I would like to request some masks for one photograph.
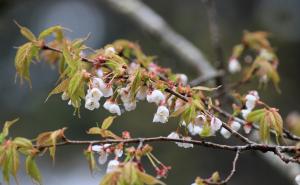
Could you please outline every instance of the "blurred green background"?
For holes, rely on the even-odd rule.
[[[99,48],[115,40],[121,38],[138,41],[147,54],[159,56],[159,64],[170,67],[173,71],[187,74],[191,80],[196,76],[196,71],[189,65],[175,57],[171,52],[163,48],[145,32],[124,16],[113,11],[100,0],[53,0],[49,1],[29,0],[0,0],[0,7],[0,93],[0,127],[4,121],[18,117],[22,119],[12,128],[12,135],[32,137],[43,131],[52,130],[68,126],[67,134],[70,138],[87,139],[85,131],[109,115],[103,108],[93,112],[82,109],[80,118],[73,116],[73,109],[61,100],[59,96],[53,96],[47,103],[43,102],[54,85],[57,79],[57,71],[44,63],[33,65],[31,69],[33,88],[29,89],[27,84],[22,86],[14,83],[15,71],[13,63],[16,50],[14,47],[18,46],[25,41],[20,35],[13,20],[17,20],[21,24],[27,26],[36,34],[48,26],[59,24],[74,31],[67,34],[71,38],[82,37],[91,32],[91,37],[86,44],[94,48]],[[300,77],[299,73],[300,43],[300,0],[255,0],[249,1],[233,0],[217,1],[218,20],[222,35],[222,45],[224,49],[226,58],[230,57],[231,48],[240,41],[243,30],[264,30],[272,33],[272,43],[276,48],[280,61],[281,86],[282,94],[277,94],[272,87],[261,92],[262,98],[272,105],[279,108],[283,116],[292,110],[300,110],[299,89]],[[189,149],[178,148],[175,144],[164,144],[158,143],[153,145],[157,156],[164,162],[173,166],[168,178],[163,180],[171,185],[177,185],[191,184],[197,176],[207,177],[215,170],[220,171],[222,177],[226,176],[231,168],[232,153],[200,147]],[[210,43],[206,12],[200,0],[146,0],[143,1],[163,17],[176,31],[184,36],[203,51],[208,59],[213,59],[213,53]],[[100,167],[100,171],[93,176],[89,174],[88,166],[82,153],[83,147],[68,146],[58,149],[55,165],[53,165],[48,155],[38,160],[43,176],[44,185],[98,184],[106,166]],[[124,130],[132,131],[132,137],[167,135],[176,128],[177,120],[172,119],[165,125],[151,123],[156,106],[145,103],[139,103],[135,111],[124,114],[118,118],[112,128],[118,135]],[[243,155],[237,166],[238,170],[230,184],[237,185],[241,184],[245,185],[260,184],[284,185],[293,184],[288,179],[270,166],[255,153],[248,152]],[[26,176],[23,169],[19,174],[21,184],[32,184],[31,180]],[[237,142],[233,137],[228,143]]]

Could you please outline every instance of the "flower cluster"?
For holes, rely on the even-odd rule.
[[[102,165],[106,163],[109,155],[110,153],[114,153],[115,155],[115,159],[109,161],[107,167],[106,173],[108,173],[112,172],[118,167],[119,163],[118,158],[122,157],[123,153],[123,148],[121,147],[114,147],[110,145],[112,144],[106,144],[102,145],[93,145],[91,149],[92,149],[92,151],[97,153],[98,155],[99,153],[98,162],[101,166]]]

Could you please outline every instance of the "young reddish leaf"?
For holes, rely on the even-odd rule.
[[[18,48],[15,59],[15,66],[17,74],[20,78],[22,84],[24,78],[26,80],[30,83],[31,86],[30,74],[29,70],[31,62],[32,62],[32,58],[38,54],[36,47],[30,42],[28,42]]]

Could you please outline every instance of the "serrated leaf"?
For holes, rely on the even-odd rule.
[[[73,58],[71,52],[68,47],[67,43],[64,43],[63,48],[63,55],[65,59],[65,61],[72,70],[76,69],[77,64],[78,64]]]
[[[21,34],[30,41],[32,42],[37,40],[36,39],[36,38],[34,34],[27,28],[23,26],[22,26],[15,21],[15,23],[20,29]]]
[[[27,156],[26,161],[26,171],[27,173],[36,183],[41,184],[42,178],[40,172],[34,159],[35,158],[31,156]]]
[[[45,101],[45,102],[53,95],[58,94],[64,92],[68,89],[68,87],[70,80],[69,78],[68,78],[64,80],[51,91]]]
[[[108,129],[111,125],[113,122],[113,120],[117,117],[115,116],[110,116],[106,118],[103,122],[101,128],[104,129]]]
[[[19,76],[21,80],[22,83],[23,79],[27,80],[30,84],[31,83],[30,76],[29,68],[31,63],[32,57],[33,56],[31,52],[33,47],[32,43],[28,42],[18,48],[15,59],[15,66],[17,73]]]
[[[43,39],[56,32],[61,32],[63,29],[63,27],[59,25],[55,25],[57,26],[53,26],[46,29],[40,33],[38,39]]]
[[[83,79],[83,76],[81,72],[79,70],[73,77],[72,76],[68,85],[68,95],[69,95],[72,100],[73,98],[73,97],[76,93],[78,90]]]

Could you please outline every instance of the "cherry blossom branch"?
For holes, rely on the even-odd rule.
[[[232,169],[227,177],[223,180],[219,182],[212,182],[210,179],[204,180],[205,183],[213,185],[220,185],[228,183],[231,179],[235,173],[236,172],[236,168],[237,162],[239,158],[241,151],[239,150],[237,150],[233,161],[232,164]]]
[[[287,146],[271,145],[259,144],[257,143],[241,145],[236,145],[234,146],[222,144],[201,140],[195,140],[177,139],[161,136],[157,137],[142,138],[120,139],[114,139],[92,140],[74,140],[64,137],[64,141],[57,143],[56,146],[73,145],[83,145],[106,144],[116,144],[120,143],[125,144],[131,144],[135,143],[139,144],[141,143],[166,142],[172,142],[187,143],[192,144],[198,146],[202,146],[210,148],[217,149],[232,151],[259,151],[264,153],[267,152],[272,152],[276,155],[280,157],[285,163],[292,162],[299,163],[299,160],[292,158],[282,157],[282,153],[285,152],[296,153],[300,149],[295,146]],[[52,147],[54,145],[33,145],[37,148],[40,149]]]

